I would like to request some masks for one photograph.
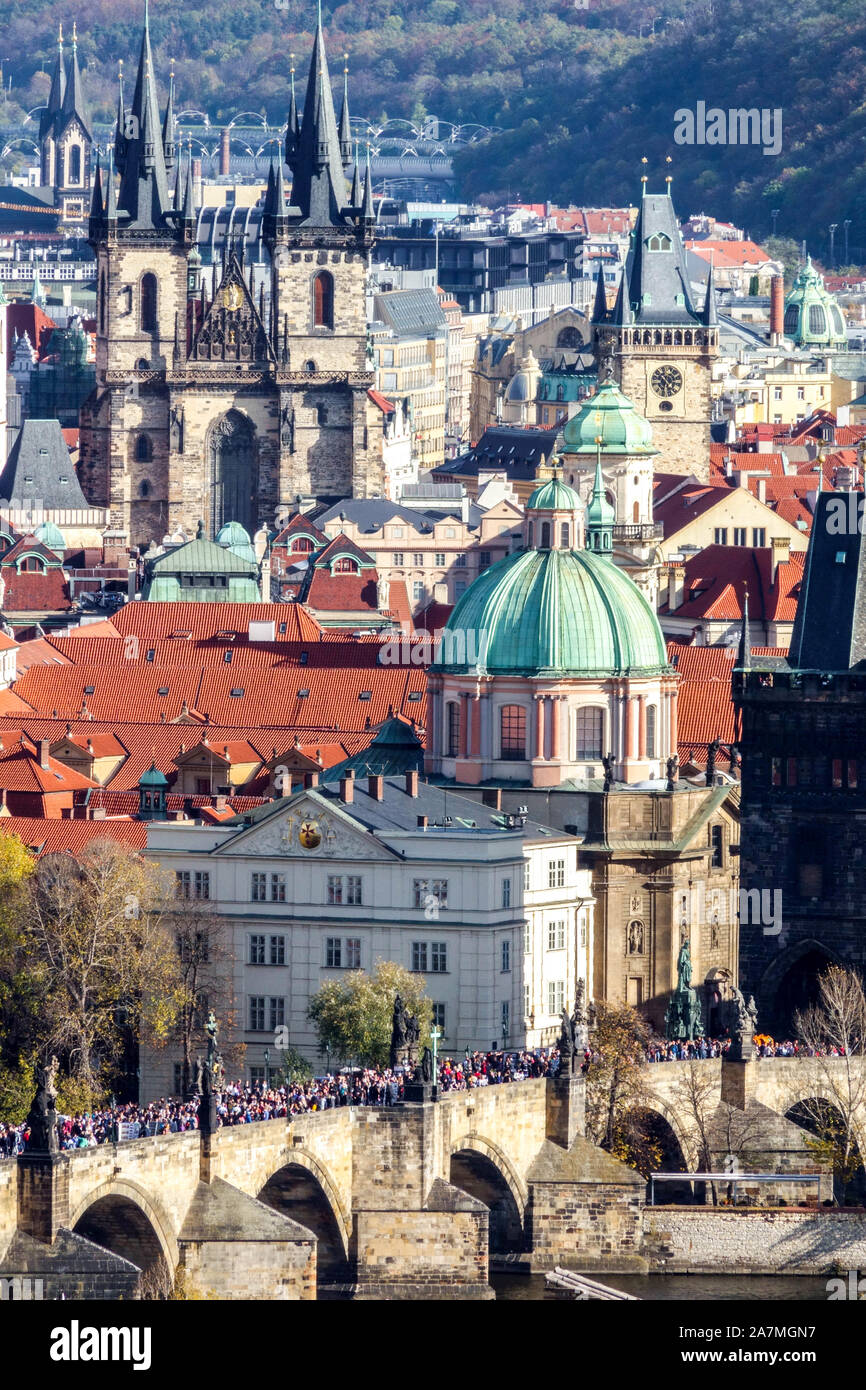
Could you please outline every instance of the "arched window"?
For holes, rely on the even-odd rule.
[[[646,711],[646,750],[648,758],[657,756],[656,742],[657,742],[656,732],[657,728],[657,708],[653,705],[649,705]]]
[[[561,548],[566,549],[570,549],[570,527],[569,523],[565,522],[561,523],[560,540]]]
[[[557,388],[557,401],[564,401],[564,386],[560,384]]]
[[[305,364],[305,371],[309,374],[315,374],[317,370],[316,364],[313,360],[308,360]]]
[[[500,714],[501,739],[500,744],[500,756],[502,760],[518,761],[526,759],[526,711],[524,707],[515,705],[507,705],[502,707]]]
[[[333,309],[334,287],[333,276],[327,271],[320,271],[314,278],[313,287],[314,309],[314,326],[333,329]]]
[[[307,537],[297,537],[292,541],[290,554],[309,554],[314,548],[313,541]]]
[[[79,184],[81,181],[81,148],[76,145],[71,147],[69,154],[69,184]]]
[[[530,521],[527,528],[527,548],[533,548],[534,540],[534,524]]]
[[[106,273],[104,267],[100,273],[99,288],[99,331],[103,334],[106,330],[107,300],[107,292]]]
[[[578,709],[576,719],[576,750],[575,755],[577,760],[602,758],[603,754],[604,711],[596,706]]]
[[[450,701],[446,707],[446,741],[447,753],[449,757],[457,757],[459,753],[460,725],[460,707],[458,701]]]
[[[150,438],[145,434],[139,434],[136,439],[135,444],[135,460],[139,462],[149,462],[152,458],[152,446]]]
[[[640,520],[640,505],[638,501],[633,502],[633,524],[639,524]]]
[[[143,332],[153,333],[157,331],[157,279],[153,273],[147,272],[142,277],[140,287],[140,325]]]
[[[150,485],[147,480],[143,480],[140,484],[139,489],[140,496],[144,499],[148,498],[150,494]]]
[[[45,573],[45,568],[43,561],[38,556],[26,556],[19,565],[19,572],[32,572]]]
[[[335,561],[332,572],[340,574],[356,574],[359,572],[357,563],[349,557],[340,557]]]
[[[543,522],[541,526],[541,534],[540,549],[546,549],[550,548],[551,540],[551,527],[549,522]]]

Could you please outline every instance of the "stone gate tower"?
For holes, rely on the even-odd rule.
[[[699,312],[693,302],[684,250],[668,184],[665,194],[647,194],[644,178],[640,209],[615,306],[608,314],[601,289],[593,314],[594,344],[603,378],[610,372],[640,414],[651,423],[654,444],[660,452],[658,467],[677,473],[692,474],[705,481],[709,475],[712,365],[718,354],[718,326],[711,269],[704,304]]]
[[[331,500],[381,491],[381,417],[366,395],[374,379],[366,364],[365,282],[373,228],[372,186],[356,166],[350,195],[342,167],[351,155],[347,104],[337,127],[320,22],[314,44],[302,124],[292,95],[285,151],[293,176],[291,202],[286,196],[282,163],[270,171],[262,218],[273,265],[270,294],[253,295],[251,271],[232,247],[224,248],[210,297],[201,282],[191,162],[176,148],[173,90],[160,120],[148,23],[145,19],[136,85],[129,110],[120,93],[112,167],[95,175],[89,230],[97,258],[97,377],[95,390],[82,411],[81,478],[89,501],[108,506],[119,543],[141,545],[181,528],[191,535],[202,518],[211,534],[231,520],[254,532],[303,494]]]

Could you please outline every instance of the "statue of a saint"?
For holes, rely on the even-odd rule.
[[[38,1066],[36,1070],[37,1089],[27,1119],[27,1125],[29,1129],[28,1152],[55,1154],[59,1153],[59,1142],[57,1130],[56,1100],[57,1096],[56,1081],[58,1066],[57,1058],[52,1056],[48,1064]]]
[[[677,992],[682,993],[689,989],[691,985],[692,965],[690,955],[689,939],[687,938],[683,940],[678,956],[677,963],[678,978]]]

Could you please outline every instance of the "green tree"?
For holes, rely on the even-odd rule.
[[[344,1062],[352,1060],[375,1066],[387,1066],[389,1059],[393,1012],[395,996],[399,993],[407,1010],[419,1019],[422,1047],[428,1045],[433,1006],[426,992],[426,982],[420,975],[411,973],[397,963],[379,959],[371,974],[363,970],[353,971],[340,980],[330,980],[323,984],[310,1001],[308,1016],[316,1025],[321,1051],[327,1050]]]
[[[800,248],[793,238],[779,236],[768,238],[763,244],[764,248],[771,259],[781,262],[784,269],[785,280],[789,284],[796,278],[800,267]]]

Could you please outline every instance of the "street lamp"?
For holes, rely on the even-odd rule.
[[[835,233],[837,229],[837,224],[829,224],[830,246],[830,263],[832,268],[835,264],[834,243]]]
[[[851,223],[851,219],[846,219],[843,221],[844,241],[844,262],[847,267],[850,264],[849,259],[849,230]]]
[[[269,1074],[270,1050],[267,1046],[264,1051],[265,1077],[265,1089],[268,1089]]]
[[[772,234],[774,238],[776,235],[776,227],[777,219],[780,211],[778,208],[771,210],[772,228]]]

